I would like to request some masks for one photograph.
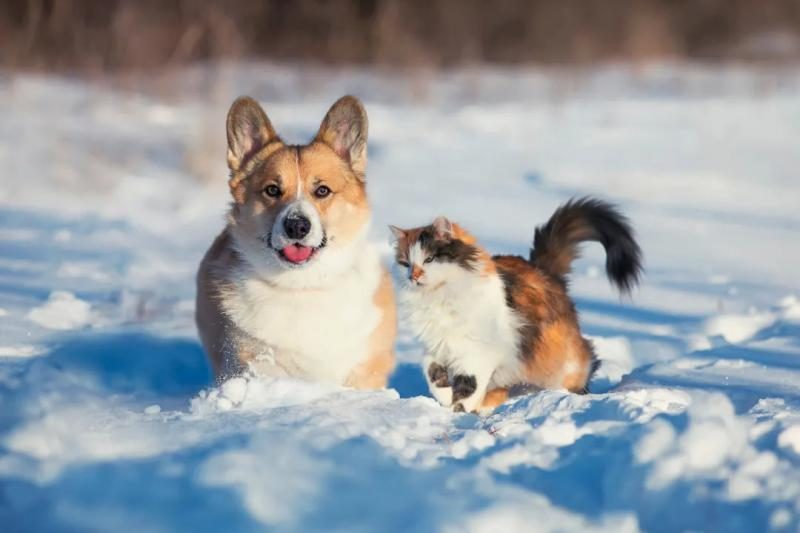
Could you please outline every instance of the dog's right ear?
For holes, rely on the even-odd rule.
[[[327,144],[343,159],[349,164],[356,176],[362,183],[365,179],[367,156],[368,119],[362,103],[355,96],[344,96],[334,103],[323,120],[315,140]]]
[[[246,161],[265,146],[270,143],[279,139],[267,116],[259,104],[253,99],[245,95],[236,99],[230,108],[227,118],[227,129],[228,151],[227,157],[229,169],[233,172],[240,170]]]

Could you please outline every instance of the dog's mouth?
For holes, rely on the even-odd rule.
[[[302,265],[307,263],[313,259],[317,254],[327,243],[327,237],[323,237],[322,242],[317,246],[309,246],[297,242],[289,244],[280,249],[270,246],[284,262],[294,265]],[[268,237],[267,242],[271,240]]]
[[[296,265],[302,264],[310,260],[312,256],[316,253],[317,248],[301,245],[297,243],[294,243],[279,250],[279,254],[282,259]]]

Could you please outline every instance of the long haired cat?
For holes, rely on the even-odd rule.
[[[396,240],[396,263],[408,273],[401,288],[400,299],[409,325],[425,346],[427,353],[423,361],[423,371],[433,395],[442,405],[452,406],[455,411],[487,411],[504,402],[512,389],[530,389],[563,388],[576,393],[586,393],[588,381],[599,365],[590,342],[581,335],[575,307],[567,293],[567,275],[579,252],[578,245],[585,241],[599,241],[606,250],[606,270],[610,281],[624,294],[637,284],[642,270],[640,250],[627,219],[612,205],[596,198],[572,199],[559,207],[545,225],[537,228],[529,258],[507,255],[491,256],[461,227],[443,217],[437,218],[431,225],[410,229],[391,228]]]

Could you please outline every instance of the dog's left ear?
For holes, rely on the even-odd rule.
[[[343,159],[348,162],[350,166],[360,181],[365,181],[367,158],[368,119],[365,109],[359,100],[352,96],[344,96],[334,103],[323,120],[315,140],[327,144]]]

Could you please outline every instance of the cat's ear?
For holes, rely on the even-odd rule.
[[[451,238],[453,234],[453,225],[446,217],[440,216],[434,220],[432,225],[434,229],[436,238],[440,239]]]
[[[399,241],[400,240],[406,237],[407,233],[406,231],[398,227],[389,224],[389,228],[394,238]]]

